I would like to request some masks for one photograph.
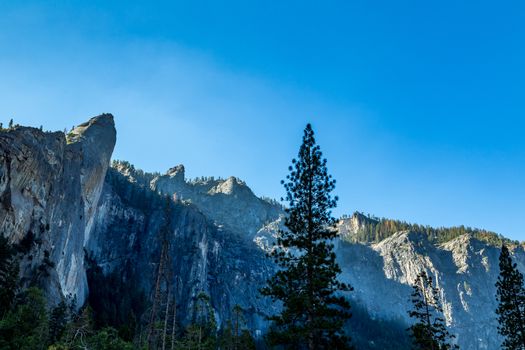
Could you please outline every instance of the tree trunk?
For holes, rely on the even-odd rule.
[[[425,307],[427,321],[428,333],[430,343],[431,347],[431,350],[434,350],[434,340],[432,335],[431,330],[430,313],[428,304],[428,300],[424,286],[423,281],[421,281],[421,285],[422,291]],[[425,276],[426,278],[426,273]]]
[[[235,312],[235,328],[234,345],[234,350],[238,350],[239,334],[239,317],[238,312]]]
[[[177,306],[176,301],[176,296],[174,296],[173,309],[173,318],[172,325],[171,344],[171,350],[175,350],[175,342],[176,324],[176,310]]]
[[[308,184],[308,194],[307,203],[308,211],[307,226],[308,234],[307,267],[308,301],[307,309],[308,313],[308,350],[315,350],[314,330],[312,326],[314,322],[313,301],[313,293],[314,295],[313,286],[313,260],[312,262],[313,250],[312,248],[314,239],[313,234],[313,189],[313,175],[310,165],[309,169]]]
[[[202,328],[203,327],[199,326],[198,344],[198,349],[201,350],[202,333]]]
[[[162,346],[162,350],[165,350],[166,346],[166,337],[168,322],[169,313],[170,295],[170,290],[168,286],[168,294],[166,304],[165,315],[163,331]]]
[[[151,315],[148,333],[147,339],[147,343],[150,347],[151,345],[150,343],[152,338],[153,330],[157,314],[157,306],[159,302],[160,298],[161,279],[163,274],[165,259],[166,254],[167,244],[166,240],[164,240],[161,253],[159,264],[159,268],[156,281],[154,301],[153,302]]]

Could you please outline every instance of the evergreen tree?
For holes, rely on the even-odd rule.
[[[160,232],[159,238],[161,246],[161,251],[157,270],[155,287],[153,293],[153,297],[150,317],[150,321],[148,326],[147,343],[151,349],[156,346],[154,345],[162,340],[162,347],[165,348],[167,327],[167,314],[169,310],[169,301],[170,303],[169,289],[173,276],[171,269],[170,242],[172,206],[172,201],[167,195],[164,199],[164,210],[166,221]],[[162,300],[166,301],[167,309],[163,319],[161,309],[162,309]],[[159,325],[163,322],[163,326]]]
[[[227,350],[231,350],[234,349],[235,344],[234,333],[234,328],[231,320],[226,321],[226,325],[222,330],[220,337],[220,341],[221,349]]]
[[[74,316],[72,322],[68,323],[66,327],[65,333],[62,340],[60,349],[87,348],[88,344],[88,340],[93,334],[93,323],[92,311],[89,305],[83,308],[79,313]]]
[[[134,348],[132,344],[123,340],[119,337],[118,333],[115,329],[110,327],[106,327],[97,332],[91,337],[88,340],[88,349],[97,350],[133,350]]]
[[[415,309],[409,311],[409,316],[416,319],[416,323],[412,325],[409,329],[412,338],[414,349],[421,350],[437,350],[460,349],[457,345],[448,343],[456,336],[450,334],[446,328],[445,321],[441,316],[443,312],[438,300],[438,289],[433,286],[432,278],[423,271],[419,273],[413,286],[413,291],[411,295],[411,300]]]
[[[499,262],[500,273],[496,284],[497,292],[496,297],[499,304],[496,312],[499,316],[498,321],[499,322],[498,331],[505,339],[502,345],[503,349],[511,350],[520,349],[525,349],[525,291],[523,285],[523,275],[518,271],[515,263],[513,263],[507,247],[503,245],[500,253]]]
[[[179,348],[184,349],[211,350],[215,349],[217,341],[216,332],[216,328],[217,326],[213,309],[210,303],[210,297],[203,292],[200,292],[195,299],[193,311],[193,322],[186,328],[185,337],[178,342]]]
[[[57,306],[52,309],[50,314],[49,321],[49,336],[48,343],[53,344],[61,338],[65,331],[68,320],[68,308],[65,302],[61,301]]]
[[[132,265],[129,261],[125,262],[124,269],[118,272],[115,271],[108,274],[104,274],[102,269],[91,257],[87,256],[86,259],[88,284],[90,288],[90,292],[88,298],[88,302],[93,312],[93,325],[95,329],[99,329],[110,327],[118,330],[119,336],[125,340],[129,341],[133,340],[137,326],[137,320],[139,320],[145,310],[146,298],[141,288],[137,288],[139,276],[134,273]]]
[[[21,350],[34,350],[45,349],[48,335],[48,316],[46,311],[45,300],[42,291],[36,288],[29,288],[21,297],[21,302],[0,321],[0,349]]]
[[[261,290],[262,294],[282,303],[283,308],[280,314],[269,317],[273,324],[268,335],[269,342],[274,345],[280,344],[292,349],[350,349],[349,339],[343,330],[344,323],[350,316],[350,304],[339,292],[350,291],[351,287],[338,281],[336,276],[342,271],[337,263],[331,240],[336,237],[335,222],[330,210],[336,206],[337,197],[332,198],[331,193],[335,186],[335,180],[327,173],[326,160],[322,158],[320,147],[316,144],[312,128],[309,123],[304,130],[303,142],[300,148],[297,160],[292,160],[293,166],[289,167],[290,173],[283,183],[287,193],[286,200],[289,204],[285,221],[286,230],[281,231],[273,250],[270,255],[281,268],[268,282],[267,286]]]
[[[8,242],[7,238],[0,235],[0,319],[10,310],[13,304],[18,287],[18,283],[19,265],[16,256],[15,249]]]
[[[9,129],[13,128],[13,119],[10,119],[8,126]]]
[[[248,350],[256,348],[254,340],[250,332],[246,327],[246,322],[243,314],[243,310],[241,306],[237,304],[234,307],[232,311],[232,318],[226,322],[226,327],[223,329],[221,339],[221,349],[228,350]]]

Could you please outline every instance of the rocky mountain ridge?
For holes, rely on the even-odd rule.
[[[182,307],[180,314],[181,322],[191,314],[193,296],[202,290],[209,294],[219,323],[229,317],[232,306],[238,303],[242,306],[251,329],[263,333],[267,326],[264,318],[275,306],[260,297],[258,290],[276,268],[265,256],[283,222],[284,212],[281,205],[257,198],[244,182],[234,177],[223,179],[206,178],[186,180],[184,167],[179,165],[162,174],[144,173],[126,162],[109,162],[116,138],[112,115],[100,115],[74,129],[70,134],[46,133],[34,128],[22,127],[0,131],[0,231],[13,242],[25,246],[22,274],[27,283],[36,280],[44,285],[52,304],[65,297],[74,296],[81,305],[88,293],[85,260],[85,251],[106,273],[117,272],[125,279],[140,276],[139,285],[148,295],[152,292],[160,248],[160,235],[166,228],[169,233],[170,268],[174,277],[172,283]],[[410,285],[420,271],[425,270],[435,279],[447,323],[462,349],[499,349],[495,309],[495,283],[498,272],[498,237],[484,231],[460,230],[443,239],[435,239],[435,235],[446,231],[418,229],[413,225],[404,230],[381,231],[380,221],[356,213],[338,222],[340,238],[336,240],[336,252],[343,271],[341,278],[356,288],[349,296],[374,318],[393,320],[402,324],[408,324]],[[520,269],[524,272],[525,254],[522,245],[513,245],[513,255]],[[165,195],[172,200],[173,206],[168,212],[163,204]]]

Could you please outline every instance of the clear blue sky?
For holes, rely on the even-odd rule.
[[[115,114],[119,138],[114,157],[128,160],[143,169],[161,171],[183,162],[189,177],[205,175],[224,176],[235,175],[245,180],[257,194],[278,198],[284,193],[279,181],[286,175],[288,165],[298,149],[304,125],[311,121],[338,185],[335,192],[341,197],[336,214],[350,213],[356,210],[435,226],[463,224],[492,230],[525,241],[525,1],[236,1],[165,1],[61,1],[33,2],[0,0],[0,118],[5,124],[12,116],[17,122],[59,131],[106,111]]]

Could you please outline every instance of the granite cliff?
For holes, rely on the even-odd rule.
[[[411,308],[408,296],[411,292],[411,286],[420,271],[425,270],[431,276],[439,290],[439,299],[442,305],[447,325],[462,349],[500,349],[501,339],[497,333],[497,316],[495,312],[497,305],[495,284],[499,271],[498,261],[500,248],[474,237],[470,234],[464,234],[444,243],[436,244],[430,241],[427,235],[412,231],[397,232],[385,239],[375,243],[348,243],[349,235],[354,234],[366,224],[361,215],[355,213],[353,217],[340,221],[340,232],[345,232],[336,251],[343,270],[342,279],[355,287],[353,297],[365,306],[371,315],[381,318],[394,319],[410,324],[406,310]],[[525,253],[521,245],[513,245],[513,254],[520,270],[524,271]]]
[[[228,318],[233,305],[241,304],[251,329],[263,332],[267,326],[264,316],[276,307],[259,296],[258,289],[276,268],[265,256],[283,222],[284,212],[282,206],[275,202],[258,198],[243,181],[234,177],[224,179],[204,178],[188,180],[181,164],[162,174],[144,173],[125,161],[109,164],[116,137],[113,116],[106,114],[91,119],[66,135],[61,132],[44,132],[35,128],[17,127],[0,131],[0,232],[24,251],[21,272],[25,285],[37,281],[45,288],[51,305],[63,298],[74,297],[82,305],[88,294],[85,262],[88,257],[107,274],[114,272],[126,278],[138,281],[136,286],[151,297],[161,248],[160,235],[167,229],[169,240],[170,269],[174,277],[171,281],[181,308],[178,317],[182,323],[190,316],[193,298],[200,290],[209,294],[218,322]],[[496,306],[494,285],[498,272],[498,246],[474,232],[456,235],[439,240],[412,227],[373,240],[363,239],[363,231],[374,222],[360,213],[340,220],[336,249],[344,280],[356,288],[349,296],[374,319],[390,320],[404,327],[408,324],[410,285],[421,270],[425,270],[435,279],[447,323],[462,349],[499,349],[495,310]],[[525,253],[521,245],[514,245],[512,251],[520,270],[525,268]],[[164,205],[166,195],[174,203],[168,211]],[[379,348],[372,340],[363,346]]]
[[[67,135],[61,132],[44,132],[36,128],[18,127],[0,131],[0,232],[8,237],[12,243],[21,245],[25,254],[22,263],[22,275],[27,284],[32,280],[41,280],[52,300],[56,301],[65,296],[76,297],[79,302],[84,302],[88,292],[84,263],[84,246],[90,235],[94,217],[116,139],[116,133],[112,115],[106,114],[94,118],[75,128]]]

